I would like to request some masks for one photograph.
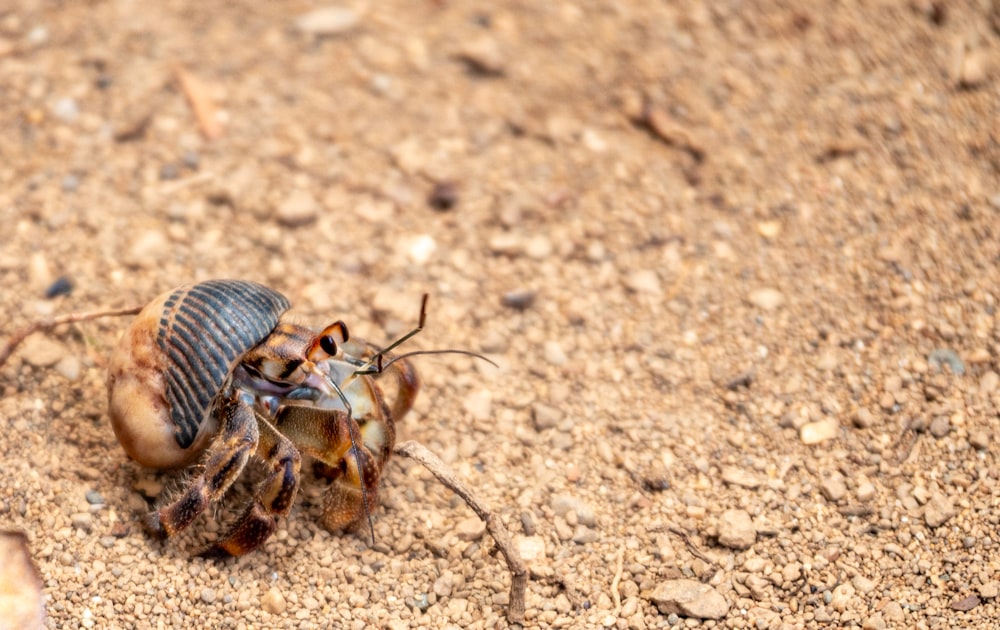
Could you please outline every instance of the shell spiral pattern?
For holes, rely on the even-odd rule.
[[[196,285],[179,288],[166,301],[159,324],[156,343],[169,360],[165,371],[166,385],[165,392],[175,426],[177,443],[183,450],[191,446],[216,394],[220,391],[231,369],[241,356],[268,336],[289,304],[287,298],[273,290],[253,282],[232,280],[211,280]]]

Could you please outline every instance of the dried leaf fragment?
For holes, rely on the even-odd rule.
[[[219,138],[223,133],[223,128],[218,116],[218,110],[207,86],[198,76],[177,65],[174,72],[181,89],[187,99],[198,124],[200,131],[206,139],[211,140]]]
[[[44,628],[44,608],[41,577],[31,558],[25,535],[20,532],[0,531],[0,630],[34,630]]]

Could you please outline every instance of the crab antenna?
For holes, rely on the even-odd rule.
[[[440,349],[436,350],[421,350],[409,352],[392,358],[391,360],[383,365],[380,363],[378,367],[380,372],[398,361],[412,356],[421,355],[456,354],[464,355],[479,359],[484,361],[495,367],[499,368],[498,364],[484,355],[471,351],[456,349]],[[362,374],[369,374],[377,372],[362,372]]]
[[[397,347],[420,332],[424,327],[426,319],[426,310],[429,294],[425,292],[422,297],[420,313],[418,324],[416,327],[374,355],[353,374],[356,375],[364,375],[380,373],[384,370],[383,361],[384,355]],[[373,370],[371,366],[375,366]]]
[[[355,434],[353,411],[351,406],[346,396],[338,384],[327,374],[326,380],[334,389],[345,406],[348,416],[348,421],[347,425],[352,448],[355,454],[356,465],[358,469],[363,504],[366,517],[368,522],[372,545],[375,545],[375,539],[372,515],[369,509],[367,493],[360,458],[357,448],[357,442],[360,441]]]

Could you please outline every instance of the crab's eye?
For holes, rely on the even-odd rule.
[[[323,335],[320,339],[320,346],[324,352],[331,356],[336,355],[337,351],[337,344],[335,340],[332,335]]]
[[[338,321],[322,330],[312,341],[310,346],[306,354],[307,359],[315,363],[333,358],[337,354],[339,345],[347,342],[349,336],[346,325],[342,322]]]

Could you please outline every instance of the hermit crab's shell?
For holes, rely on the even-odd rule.
[[[143,309],[123,335],[110,361],[108,383],[110,418],[116,435],[127,453],[140,464],[155,468],[176,468],[192,463],[218,429],[216,418],[210,413],[213,401],[241,357],[270,334],[289,305],[285,296],[254,282],[231,280],[211,280],[197,284],[183,286],[160,295]]]

